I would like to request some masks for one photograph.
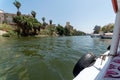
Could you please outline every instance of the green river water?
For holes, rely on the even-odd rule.
[[[108,40],[94,39],[88,36],[74,36],[72,37],[52,37],[36,38],[32,37],[22,38],[6,38],[0,37],[0,80],[72,80],[73,78],[73,76],[72,71],[75,64],[83,54],[87,53],[92,52],[97,55],[104,53],[107,49],[107,47],[111,42],[111,40]]]

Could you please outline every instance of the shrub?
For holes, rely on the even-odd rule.
[[[13,30],[12,26],[4,23],[5,24],[0,24],[0,30],[6,31]]]
[[[10,34],[6,33],[1,36],[5,37],[10,37]]]

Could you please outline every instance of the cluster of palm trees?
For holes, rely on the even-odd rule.
[[[30,16],[15,16],[13,19],[14,22],[17,23],[17,30],[18,34],[23,36],[34,35],[38,34],[39,30],[40,32],[40,28],[41,24],[37,21],[38,20]]]
[[[18,11],[17,12],[17,16],[13,17],[13,20],[16,24],[17,22],[17,30],[18,34],[23,36],[34,35],[38,34],[39,30],[40,32],[40,27],[41,25],[39,21],[35,18],[36,16],[36,12],[34,11],[31,12],[32,16],[28,15],[21,15],[21,13],[19,9],[20,9],[21,5],[21,3],[19,1],[15,0],[16,1],[12,3],[16,6],[16,7]]]
[[[17,16],[13,17],[13,20],[16,24],[17,22],[17,30],[16,30],[18,34],[19,35],[26,36],[33,35],[37,35],[38,33],[41,34],[40,30],[42,29],[42,30],[46,31],[47,36],[48,35],[52,35],[50,36],[54,35],[54,33],[61,36],[65,35],[66,36],[74,35],[78,35],[82,33],[83,35],[84,33],[84,32],[73,30],[72,31],[66,27],[61,26],[60,24],[57,26],[53,25],[52,22],[54,21],[50,20],[49,19],[49,23],[46,23],[45,20],[46,20],[45,17],[42,17],[42,21],[44,22],[40,23],[36,18],[36,13],[35,11],[31,11],[31,15],[21,15],[21,13],[19,9],[20,9],[21,5],[21,3],[19,1],[15,0],[15,2],[13,2],[13,3],[17,9]]]

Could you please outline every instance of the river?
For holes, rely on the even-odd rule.
[[[99,39],[95,39],[88,36],[75,36],[71,37],[50,37],[38,38],[34,37],[12,38],[8,38],[0,37],[0,80],[72,80],[73,78],[73,76],[72,71],[75,64],[79,59],[81,56],[82,55],[87,53],[92,52],[97,55],[104,53],[107,49],[111,42],[112,41],[107,39],[105,40]]]

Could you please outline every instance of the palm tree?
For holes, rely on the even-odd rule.
[[[33,11],[31,13],[34,18],[36,17],[36,13],[37,12]]]
[[[18,16],[22,14],[21,13],[19,10],[20,6],[21,8],[21,3],[19,1],[15,0],[15,2],[13,2],[13,3],[17,9],[18,10],[17,13]]]
[[[45,21],[45,17],[42,17],[43,24]]]
[[[101,29],[101,27],[97,25],[96,25],[93,30],[94,30],[94,34],[99,34],[99,33]]]
[[[52,25],[52,20],[49,20],[49,24]]]
[[[46,25],[47,25],[45,21],[45,17],[42,17],[43,25],[42,23],[42,28],[45,29]]]
[[[38,34],[36,33],[40,31],[40,25],[41,25],[39,21],[38,23],[38,20],[32,17],[28,16],[24,16],[20,15],[22,16],[15,16],[13,19],[14,22],[17,23],[20,27],[18,28],[20,28],[19,32],[20,30],[19,34],[23,35],[22,36],[34,35]]]

